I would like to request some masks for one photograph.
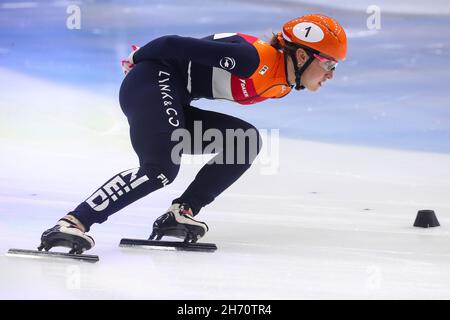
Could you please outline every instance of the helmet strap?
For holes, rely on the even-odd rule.
[[[305,48],[298,46],[290,47],[292,46],[287,46],[284,48],[285,54],[285,61],[286,75],[287,73],[287,56],[290,56],[294,67],[295,75],[295,89],[298,90],[302,90],[306,88],[301,84],[301,77],[303,73],[309,66],[313,61],[314,60],[313,51],[307,48]],[[296,57],[296,51],[300,48],[301,48],[305,50],[305,51],[308,55],[308,59],[299,69],[298,62],[298,61]]]

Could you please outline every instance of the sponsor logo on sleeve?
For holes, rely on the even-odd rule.
[[[220,66],[221,68],[226,70],[230,70],[234,69],[234,68],[236,64],[235,59],[230,57],[223,57],[220,61]]]
[[[246,81],[244,79],[240,79],[240,84],[244,97],[248,98],[249,96],[246,86]]]

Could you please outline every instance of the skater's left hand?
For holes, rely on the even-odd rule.
[[[122,66],[122,69],[125,75],[133,68],[135,64],[133,59],[134,55],[139,49],[141,47],[135,46],[137,45],[132,45],[132,51],[126,60],[122,60],[121,62]]]

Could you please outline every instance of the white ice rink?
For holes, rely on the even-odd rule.
[[[335,146],[309,142],[282,140],[280,170],[276,176],[260,176],[261,166],[256,166],[199,216],[207,221],[211,229],[204,241],[217,243],[219,250],[214,253],[192,253],[118,248],[120,237],[143,238],[148,236],[153,220],[165,210],[171,198],[179,194],[195,173],[195,165],[185,166],[174,184],[125,209],[102,225],[93,227],[91,233],[98,243],[91,253],[101,256],[98,264],[78,262],[34,260],[1,256],[1,298],[20,298],[231,299],[374,298],[450,298],[450,245],[449,222],[450,156]],[[1,251],[6,252],[9,247],[33,248],[37,245],[40,233],[83,197],[81,184],[92,188],[122,167],[108,164],[103,169],[93,169],[90,161],[66,155],[63,160],[74,169],[66,174],[56,168],[49,180],[37,182],[32,186],[20,186],[10,189],[10,181],[1,180]],[[436,211],[441,227],[426,229],[412,227],[417,209],[431,209]],[[34,155],[39,164],[46,161],[46,154]],[[80,171],[90,177],[81,180]],[[75,181],[79,188],[69,186]]]
[[[89,252],[100,256],[98,264],[5,256],[9,248],[36,248],[42,232],[89,195],[114,174],[137,166],[137,159],[129,146],[126,120],[121,113],[116,96],[96,93],[90,88],[41,79],[33,72],[18,71],[0,64],[0,299],[450,299],[450,153],[444,153],[394,149],[385,138],[390,148],[358,145],[319,142],[281,136],[278,153],[274,148],[268,163],[263,161],[271,142],[267,140],[258,162],[239,180],[197,217],[209,224],[210,231],[202,241],[216,243],[219,249],[213,253],[181,252],[118,248],[120,238],[147,238],[154,219],[163,213],[194,177],[201,164],[184,163],[175,182],[126,208],[101,225],[93,225],[90,234],[96,239],[96,247]],[[229,111],[265,125],[271,120],[273,129],[280,123],[302,126],[306,137],[314,115],[321,114],[329,132],[343,132],[346,125],[359,122],[364,112],[379,117],[368,98],[367,104],[350,110],[341,101],[352,101],[372,92],[373,84],[369,83],[381,69],[387,72],[388,86],[376,88],[375,94],[390,101],[394,90],[416,86],[408,93],[403,92],[392,103],[382,102],[379,106],[400,128],[412,133],[417,122],[434,123],[432,117],[440,118],[437,133],[449,128],[449,93],[437,90],[424,94],[427,84],[421,85],[415,74],[373,60],[373,64],[361,64],[361,74],[355,71],[355,63],[363,61],[367,52],[355,50],[356,58],[347,62],[350,69],[338,75],[335,83],[318,95],[336,102],[329,110],[313,109],[306,113],[313,100],[310,95],[289,96],[289,105],[277,105],[285,119],[277,118],[274,109],[262,109],[258,116],[254,108],[244,110],[230,104],[218,103],[219,112]],[[413,227],[417,210],[434,209],[441,226],[427,229]],[[449,39],[427,43],[440,60],[449,52]],[[405,52],[389,40],[379,32],[394,61],[400,61]],[[388,121],[372,124],[381,137],[388,131],[394,136],[403,137],[401,132],[393,134]],[[403,122],[395,117],[400,105],[411,110],[411,118]],[[294,100],[309,102],[297,110],[301,116],[291,119]],[[429,139],[434,150],[447,146],[448,142]],[[425,75],[443,80],[449,75],[436,71]],[[434,55],[424,54],[416,57],[432,64]],[[425,101],[430,103],[429,115],[420,108]],[[353,39],[367,35],[353,28]],[[347,122],[340,122],[336,114],[348,114]],[[448,71],[448,65],[442,64],[439,70]],[[5,56],[5,49],[0,46],[0,57]],[[446,81],[439,81],[436,86],[447,86]],[[185,157],[187,163],[199,158]]]

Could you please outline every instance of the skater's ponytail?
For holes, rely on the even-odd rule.
[[[273,33],[272,40],[271,38],[270,45],[272,46],[276,49],[279,50],[283,49],[286,45],[285,40],[284,40],[281,32],[277,32],[279,33]]]

